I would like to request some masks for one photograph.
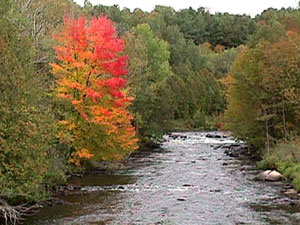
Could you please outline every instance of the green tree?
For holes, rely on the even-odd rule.
[[[264,130],[264,121],[258,120],[261,115],[261,104],[260,99],[263,94],[263,90],[259,85],[262,79],[260,73],[262,65],[261,61],[263,57],[264,48],[262,43],[257,49],[250,49],[246,48],[241,52],[233,66],[233,67],[225,82],[228,86],[228,104],[226,112],[225,110],[226,126],[227,128],[232,131],[235,136],[248,142],[248,144],[258,147],[264,147],[266,140],[266,136]],[[268,128],[268,123],[266,128]]]
[[[13,14],[11,9],[8,6],[5,11],[0,16],[0,23],[1,27],[0,36],[0,59],[1,63],[0,72],[0,92],[1,96],[0,107],[0,184],[1,196],[7,197],[10,201],[15,202],[23,200],[38,200],[44,197],[46,192],[45,185],[52,185],[53,182],[63,178],[63,170],[54,147],[56,129],[53,115],[46,96],[46,92],[41,83],[43,82],[32,63],[35,59],[35,48],[34,43],[30,37],[24,35],[21,24],[22,19]]]
[[[129,56],[129,75],[128,77],[129,83],[132,93],[135,97],[131,108],[135,115],[135,122],[140,136],[151,136],[151,134],[159,135],[163,133],[165,129],[165,125],[168,121],[170,113],[165,112],[173,109],[162,99],[169,100],[163,93],[167,78],[172,75],[171,68],[168,61],[170,56],[169,48],[168,44],[164,41],[155,37],[149,25],[147,24],[141,24],[131,30],[131,32],[125,37],[126,43],[126,52]]]

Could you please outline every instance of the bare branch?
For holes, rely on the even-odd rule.
[[[38,212],[38,208],[42,207],[39,205],[41,204],[37,204],[29,206],[28,204],[23,204],[16,206],[10,206],[7,202],[2,199],[0,199],[0,218],[4,219],[6,225],[11,224],[15,225],[22,220],[24,220],[24,217],[32,215]]]

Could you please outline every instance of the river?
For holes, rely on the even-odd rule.
[[[221,148],[214,149],[216,145],[235,142],[230,138],[206,138],[206,132],[189,132],[185,133],[177,133],[180,137],[175,139],[167,137],[161,148],[142,152],[131,157],[129,161],[130,168],[110,174],[90,174],[80,178],[72,178],[69,182],[75,185],[80,185],[82,190],[89,194],[61,197],[65,204],[46,207],[37,214],[26,221],[25,225],[97,225],[116,224],[133,225],[142,224],[197,225],[218,224],[222,225],[241,224],[282,224],[293,225],[300,224],[300,207],[288,205],[288,199],[280,193],[283,184],[253,181],[258,172],[250,160],[241,160],[227,156]]]

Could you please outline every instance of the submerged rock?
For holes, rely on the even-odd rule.
[[[286,195],[296,195],[298,193],[297,190],[296,190],[292,188],[291,189],[287,189],[284,193]]]
[[[227,136],[223,136],[220,134],[215,134],[217,133],[213,134],[210,133],[205,136],[207,138],[211,138],[218,139],[227,138]]]
[[[179,139],[185,139],[183,140],[187,139],[187,135],[172,133],[168,135],[169,138],[174,140]]]
[[[268,170],[264,171],[258,174],[256,177],[257,180],[268,181],[277,181],[281,180],[283,176],[282,175],[282,174],[274,170]]]
[[[224,145],[222,146],[222,149],[226,150],[224,152],[225,154],[231,157],[250,157],[251,155],[251,154],[248,148],[243,144],[238,143],[234,143],[234,144]]]

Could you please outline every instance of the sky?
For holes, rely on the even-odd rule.
[[[144,0],[146,1],[140,0],[89,0],[94,5],[100,4],[110,6],[115,4],[119,5],[121,9],[126,7],[132,10],[138,8],[149,12],[153,10],[155,5],[161,5],[172,6],[176,10],[187,8],[191,6],[192,8],[196,9],[200,7],[204,7],[208,9],[211,13],[218,12],[228,12],[234,14],[244,14],[250,15],[253,17],[257,14],[259,14],[266,9],[271,7],[279,9],[283,7],[297,7],[299,0]],[[73,0],[83,6],[84,0]]]

